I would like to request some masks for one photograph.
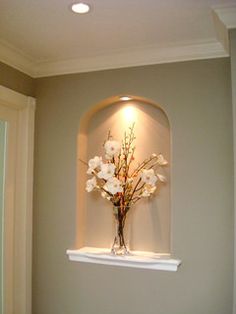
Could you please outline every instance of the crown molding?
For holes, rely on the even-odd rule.
[[[219,19],[223,24],[226,28],[226,29],[230,30],[236,28],[236,3],[230,3],[232,4],[222,5],[217,5],[212,7],[212,8],[215,13],[219,18]]]
[[[115,69],[127,67],[140,66],[174,62],[192,60],[223,57],[228,56],[220,43],[216,42],[210,43],[186,45],[184,46],[172,46],[163,48],[157,47],[153,47],[137,49],[133,48],[132,50],[115,52],[105,55],[98,55],[93,57],[65,60],[53,62],[42,62],[37,64],[34,69],[34,76],[37,77],[60,75],[72,73],[79,73],[111,69]]]
[[[219,41],[223,46],[226,52],[229,54],[229,30],[236,28],[236,5],[234,2],[233,4],[223,5],[219,5],[212,7],[212,11],[214,24],[217,37]]]
[[[35,64],[34,59],[24,53],[20,50],[14,47],[8,43],[2,40],[0,40],[0,61],[32,77],[33,77],[34,73],[33,74],[34,62]]]
[[[109,54],[101,54],[96,56],[55,61],[46,61],[38,62],[27,56],[20,51],[0,41],[0,61],[1,61],[25,73],[34,78],[44,77],[74,73],[79,73],[103,70],[114,69],[137,66],[141,66],[165,63],[203,59],[216,58],[229,56],[229,54],[219,42],[192,43],[184,44],[179,44],[179,46],[158,47],[152,46],[153,47],[134,48],[131,50],[115,51]]]

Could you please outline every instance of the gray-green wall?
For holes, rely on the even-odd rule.
[[[0,85],[2,85],[18,92],[29,96],[35,96],[35,88],[34,86],[35,80],[29,76],[5,64],[1,62],[0,63]]]
[[[36,84],[37,109],[36,114],[36,129],[34,197],[33,314],[222,314],[232,314],[233,280],[233,186],[232,113],[230,79],[230,64],[228,58],[216,59],[168,64],[61,76],[37,79]],[[76,138],[81,115],[89,108],[107,97],[126,93],[148,98],[162,105],[169,117],[172,130],[172,250],[175,257],[182,259],[183,264],[176,273],[104,266],[69,262],[65,253],[66,249],[74,247],[76,232]]]
[[[6,146],[5,148],[6,136],[6,122],[1,120],[0,121],[0,314],[4,314],[2,313],[3,309],[2,307],[3,301],[3,275],[2,271],[3,267],[3,252],[2,247],[3,249],[3,226],[4,218],[3,220],[4,202],[4,184],[5,164],[5,152]]]
[[[234,135],[234,175],[235,179],[234,184],[234,198],[235,204],[234,202],[235,210],[234,224],[236,227],[236,29],[230,31],[230,44],[231,64],[231,74],[232,94],[232,103],[233,111],[234,131],[233,129]],[[236,229],[233,231],[235,232],[234,249],[234,268],[236,272]],[[236,273],[234,273],[234,290],[236,294]],[[236,297],[235,295],[234,304],[234,312],[232,313],[236,314]]]

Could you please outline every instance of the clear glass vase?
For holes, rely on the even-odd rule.
[[[126,237],[127,235],[126,228],[127,230],[127,224],[126,222],[127,214],[130,208],[129,206],[113,206],[113,211],[115,223],[115,234],[114,239],[111,250],[111,253],[115,255],[127,255],[129,254],[129,250]]]

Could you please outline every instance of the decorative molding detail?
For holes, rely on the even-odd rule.
[[[213,20],[214,22],[217,37],[219,41],[223,46],[226,52],[229,54],[229,30],[235,28],[236,28],[236,4],[232,4],[228,5],[220,5],[212,7]]]
[[[133,50],[116,52],[108,55],[100,55],[88,58],[83,58],[52,62],[43,62],[38,64],[35,68],[35,77],[41,77],[74,73],[79,73],[111,69],[115,69],[127,67],[150,65],[155,64],[166,63],[190,60],[225,57],[229,55],[224,50],[221,44],[217,42],[209,42],[211,43],[197,44],[193,44],[182,46],[172,46],[164,48],[160,47],[154,47],[134,49]]]
[[[98,264],[127,267],[148,269],[170,271],[177,271],[177,270],[181,263],[181,260],[171,259],[169,254],[158,254],[150,252],[132,251],[130,255],[122,256],[115,256],[111,255],[109,249],[104,249],[88,247],[84,247],[78,250],[67,250],[67,254],[70,260],[73,261],[92,263]]]
[[[14,192],[14,205],[11,209],[14,220],[12,221],[13,227],[9,232],[4,242],[7,249],[12,251],[13,257],[11,268],[8,267],[5,276],[12,278],[12,292],[5,301],[5,307],[14,309],[18,313],[31,314],[31,287],[32,247],[32,207],[33,175],[33,158],[34,136],[34,119],[36,103],[35,98],[26,96],[4,87],[0,85],[0,103],[2,107],[13,109],[17,114],[17,130],[16,145],[15,168],[15,183],[13,188]]]
[[[1,61],[35,78],[42,77],[75,73],[79,73],[103,70],[123,68],[128,67],[149,65],[174,62],[223,57],[228,56],[228,54],[220,43],[215,41],[216,42],[196,43],[191,43],[177,46],[161,47],[153,47],[133,48],[132,50],[116,51],[107,55],[103,54],[92,57],[77,58],[73,59],[56,61],[44,61],[38,62],[24,55],[15,49],[4,43],[4,45],[0,41],[0,61]]]
[[[236,28],[236,3],[230,3],[232,4],[224,5],[217,5],[212,7],[213,10],[220,20],[228,30],[235,28]]]
[[[18,49],[17,49],[9,44],[2,40],[0,40],[0,61],[24,73],[32,77],[34,76],[34,65],[35,61],[30,57],[28,56]]]

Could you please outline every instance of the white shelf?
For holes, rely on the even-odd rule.
[[[67,255],[71,261],[83,262],[99,264],[108,265],[129,267],[138,268],[159,270],[172,271],[177,271],[179,265],[181,264],[181,260],[175,259],[170,258],[170,254],[159,254],[150,252],[138,251],[131,251],[129,255],[121,256],[115,256],[110,253],[110,249],[97,248],[89,247],[84,247],[77,250],[67,250]]]

